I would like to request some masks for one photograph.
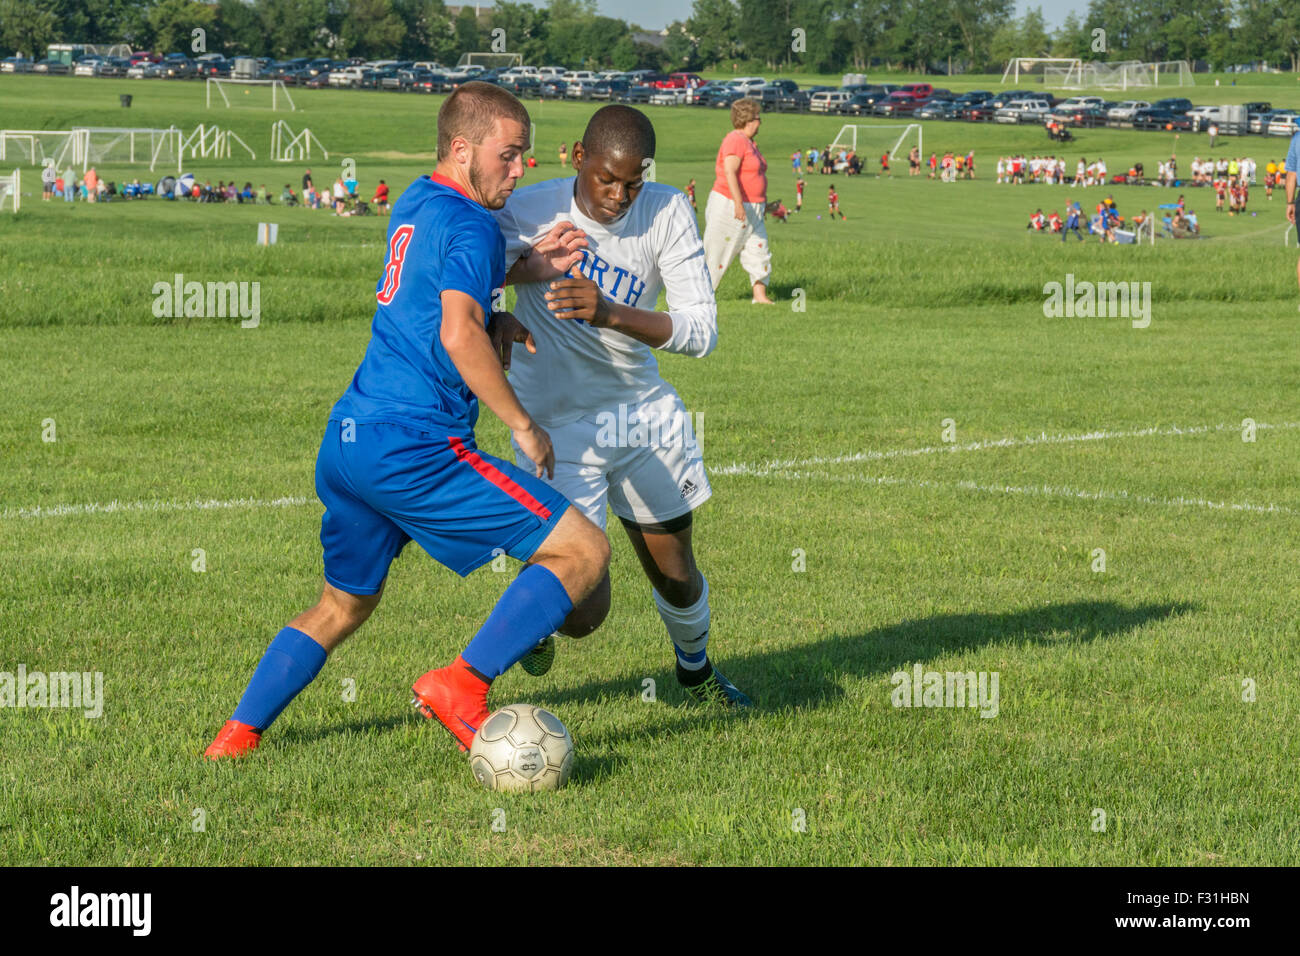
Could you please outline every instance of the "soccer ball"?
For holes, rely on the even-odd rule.
[[[489,791],[526,791],[555,790],[564,786],[570,775],[573,759],[572,739],[562,722],[547,710],[528,704],[519,703],[506,706],[492,713],[475,734],[470,749],[470,767],[476,778]]]

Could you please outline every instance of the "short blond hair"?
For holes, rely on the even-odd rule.
[[[740,129],[761,115],[761,105],[758,100],[751,97],[742,97],[734,102],[731,107],[731,118],[733,129]]]
[[[477,145],[494,132],[497,119],[513,120],[519,123],[527,133],[530,129],[530,117],[525,107],[513,94],[503,88],[483,82],[472,81],[459,86],[440,106],[437,123],[437,157],[440,162],[450,156],[452,139],[462,135],[471,143]]]

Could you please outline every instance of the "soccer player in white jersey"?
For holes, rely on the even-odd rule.
[[[502,352],[521,402],[552,436],[556,459],[552,485],[598,525],[605,528],[607,504],[623,525],[653,589],[653,599],[675,647],[677,679],[695,701],[745,707],[751,701],[712,665],[707,652],[710,624],[709,590],[692,551],[692,513],[712,495],[693,427],[678,393],[660,376],[654,350],[704,357],[717,340],[716,304],[697,221],[687,198],[679,190],[646,179],[655,151],[654,127],[642,113],[624,105],[608,105],[595,113],[571,156],[577,176],[554,179],[515,191],[497,217],[506,242],[507,281],[517,285],[516,327],[505,335],[506,344],[532,333],[536,354]],[[568,616],[559,632],[578,638],[596,630],[609,611],[609,574]],[[548,671],[557,643],[553,634],[519,662],[532,675]],[[655,311],[661,288],[666,294],[667,311]]]

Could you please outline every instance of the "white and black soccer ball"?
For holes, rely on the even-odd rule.
[[[516,703],[502,708],[491,714],[475,734],[470,749],[470,767],[476,778],[489,791],[528,791],[555,790],[564,786],[570,775],[573,759],[572,739],[564,724],[550,712],[530,704]]]

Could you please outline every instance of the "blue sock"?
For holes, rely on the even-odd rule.
[[[262,731],[268,728],[295,696],[303,690],[317,675],[323,666],[327,656],[326,651],[308,635],[291,627],[285,627],[276,636],[259,663],[232,718]]]
[[[498,601],[487,620],[461,655],[467,663],[489,681],[494,679],[507,670],[539,642],[558,628],[572,609],[573,605],[559,579],[548,569],[540,565],[529,565],[517,576]]]

